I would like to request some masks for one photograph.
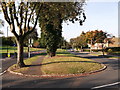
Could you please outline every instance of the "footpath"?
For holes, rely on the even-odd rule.
[[[23,74],[36,75],[42,75],[41,68],[42,63],[41,65],[43,58],[44,60],[44,56],[39,56],[39,57],[36,61],[32,62],[32,65],[27,66],[29,67],[25,72],[24,70]]]
[[[14,64],[18,61],[16,60],[17,58],[14,55],[10,57],[2,58],[0,59],[0,74],[2,75],[2,74],[4,74],[4,72],[8,71],[9,66],[9,67]],[[31,72],[28,72],[28,73],[32,73],[32,72],[34,73],[37,69],[34,69],[34,68],[37,68],[38,67],[37,64],[40,64],[42,62],[43,56],[42,55],[40,55],[40,53],[44,53],[45,52],[45,50],[41,50],[41,51],[35,51],[35,52],[31,52],[31,57],[35,56],[35,55],[40,55],[40,58],[34,62],[32,64],[31,66],[29,66],[29,71],[31,71]],[[27,53],[24,53],[24,60],[28,59],[28,54]],[[31,70],[31,68],[35,70]],[[27,72],[26,72],[27,73]]]

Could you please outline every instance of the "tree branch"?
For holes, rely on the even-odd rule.
[[[25,32],[26,29],[27,17],[28,10],[29,9],[27,9],[25,15],[25,19],[24,30]],[[27,8],[28,8],[28,1],[27,3]]]
[[[34,28],[33,26],[32,30],[29,31],[29,29],[24,35],[24,37],[28,35],[33,32],[37,24],[37,21],[40,15],[40,12],[42,8],[43,4],[38,7],[39,8],[38,12],[35,23]]]
[[[7,12],[7,7],[5,2],[2,2],[1,4],[4,15],[5,20],[7,21],[10,26],[11,22]]]
[[[30,28],[29,23],[30,23],[31,17],[33,13],[34,9],[35,11],[36,4],[34,4],[34,6],[31,12],[30,16],[28,20],[28,27],[27,25],[29,31]]]
[[[13,11],[12,7],[9,7],[10,16],[11,20],[10,28],[12,33],[13,33],[16,38],[18,38],[18,35],[15,30],[15,27],[13,15],[13,12],[12,9]]]
[[[20,5],[20,20],[21,18],[20,22],[21,20],[20,24],[19,29],[20,27],[20,35],[24,34],[23,33],[22,29],[23,19],[23,15],[22,17],[23,13],[23,4],[22,6],[23,2],[21,2]]]
[[[14,13],[14,17],[17,23],[17,27],[18,26],[20,25],[18,19],[18,17],[16,15],[17,11],[16,13],[15,2],[13,5]]]

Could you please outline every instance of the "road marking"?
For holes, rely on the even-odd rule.
[[[110,86],[116,85],[120,83],[120,82],[115,82],[117,83],[108,84],[95,87],[91,88],[92,89],[96,89],[105,87]]]
[[[0,73],[0,76],[4,74],[5,73],[6,73],[7,70],[4,71],[4,72]]]

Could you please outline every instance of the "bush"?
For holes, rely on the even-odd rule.
[[[112,54],[113,50],[112,49],[108,49],[107,52],[107,54]]]
[[[108,47],[104,50],[107,52],[110,48],[112,51],[120,51],[120,47]]]

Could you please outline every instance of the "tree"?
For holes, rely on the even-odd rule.
[[[16,44],[15,39],[15,38],[11,36],[12,37],[3,37],[5,36],[1,37],[0,38],[2,41],[2,45],[8,45],[12,46],[12,45]]]
[[[63,2],[65,3],[59,2],[48,2],[44,3],[44,4],[43,8],[44,7],[43,11],[40,12],[43,12],[39,19],[39,21],[40,25],[39,25],[41,28],[41,36],[43,36],[46,46],[47,50],[47,54],[52,57],[55,56],[56,52],[57,49],[60,42],[59,41],[61,40],[62,36],[62,22],[65,21],[67,22],[68,20],[72,22],[73,24],[75,21],[79,21],[80,25],[82,25],[86,18],[84,11],[82,8],[82,7],[84,4],[85,0],[80,1],[82,2]],[[84,19],[82,21],[81,17],[82,15]]]
[[[87,46],[87,40],[84,32],[82,32],[81,35],[75,38],[70,39],[70,44],[71,42],[72,47],[77,49],[81,48],[81,52],[83,49],[83,47]]]
[[[86,47],[87,45],[87,39],[84,32],[83,31],[79,37],[78,36],[78,41],[77,41],[79,46],[81,47],[81,51],[83,51],[83,47]]]
[[[91,46],[91,48],[93,44],[94,45],[96,43],[104,43],[104,39],[107,38],[107,33],[101,30],[93,30],[95,31],[90,31],[86,32],[87,42],[88,40],[88,42]],[[93,49],[90,49],[90,53],[92,50]]]
[[[41,34],[41,38],[38,39],[39,45],[41,48],[46,48],[46,44],[44,43],[46,43],[44,38],[43,35],[44,34]]]
[[[0,27],[4,26],[4,22],[1,18],[0,21]],[[0,29],[0,34],[4,34],[3,33]]]
[[[4,22],[1,18],[0,20],[0,27],[3,26],[4,26]]]
[[[59,43],[58,48],[67,49],[71,48],[71,47],[70,43],[65,40],[63,36],[61,39],[61,41],[59,41]]]
[[[39,12],[40,12],[41,9],[43,5],[43,3],[38,3],[40,4],[33,2],[20,2],[20,3],[16,5],[16,3],[14,2],[0,2],[4,16],[5,20],[6,20],[10,27],[10,29],[14,36],[17,43],[17,49],[18,47],[17,56],[18,54],[17,59],[17,63],[18,67],[24,67],[25,65],[23,59],[23,44],[24,40],[26,37],[28,35],[34,31],[37,24],[38,17],[40,16],[40,13],[35,13],[35,10]],[[34,25],[32,27],[34,28],[30,28],[30,24]],[[17,28],[19,29],[18,32],[19,30],[18,34],[16,29]],[[17,27],[16,28],[15,21],[17,23]],[[28,30],[25,29],[28,28]]]
[[[24,45],[27,46],[28,46],[29,42],[28,41],[29,39],[33,39],[35,42],[38,38],[38,36],[37,29],[34,29],[34,31],[28,35],[26,37],[24,41]],[[31,26],[30,28],[32,28]]]
[[[33,45],[33,47],[37,47],[35,48],[39,47],[39,42],[37,41],[35,41]]]

